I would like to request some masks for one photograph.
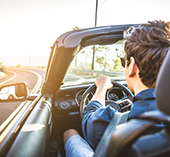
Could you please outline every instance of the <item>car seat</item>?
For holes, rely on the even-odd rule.
[[[140,157],[169,157],[170,155],[170,106],[169,108],[170,102],[170,82],[169,84],[170,76],[170,50],[169,50],[164,60],[157,78],[156,89],[156,96],[157,106],[160,111],[150,111],[143,114],[139,117],[134,119],[129,120],[124,126],[118,129],[111,133],[111,138],[107,139],[107,138],[103,136],[95,152],[94,156],[99,157],[105,157],[103,156],[112,157]],[[103,142],[105,138],[107,141]]]

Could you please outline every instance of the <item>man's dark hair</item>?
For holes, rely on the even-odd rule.
[[[166,54],[170,47],[170,22],[166,23],[163,21],[153,21],[145,24],[143,24],[138,27],[134,28],[135,27],[131,27],[126,31],[124,33],[124,39],[127,39],[126,40],[124,49],[126,57],[127,65],[128,67],[130,63],[130,57],[133,56],[138,67],[140,72],[139,71],[139,76],[144,85],[150,88],[154,88],[156,83],[156,79],[161,65]]]

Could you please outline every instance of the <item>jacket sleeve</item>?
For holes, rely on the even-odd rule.
[[[101,107],[103,106],[98,102],[96,101],[92,101],[87,105],[86,109],[83,114],[84,116],[83,115],[82,125],[82,129],[84,137],[86,140],[94,150],[97,146],[100,141],[103,134],[108,125],[113,117],[115,112],[116,112],[114,109],[109,106],[105,107]]]

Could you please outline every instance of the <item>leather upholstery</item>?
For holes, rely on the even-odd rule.
[[[158,76],[156,84],[156,97],[158,109],[168,115],[170,115],[170,48],[166,56],[162,65],[159,73]]]

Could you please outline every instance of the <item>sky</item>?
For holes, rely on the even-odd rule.
[[[76,26],[83,28],[95,27],[95,14],[96,0],[0,0],[0,57],[3,64],[7,66],[12,65],[17,65],[19,64],[27,66],[27,65],[36,66],[46,66],[50,52],[50,48],[53,44],[59,35],[71,30]],[[97,26],[114,25],[122,24],[143,23],[149,21],[155,20],[159,20],[170,21],[169,8],[170,4],[170,0],[102,0],[98,0]]]

